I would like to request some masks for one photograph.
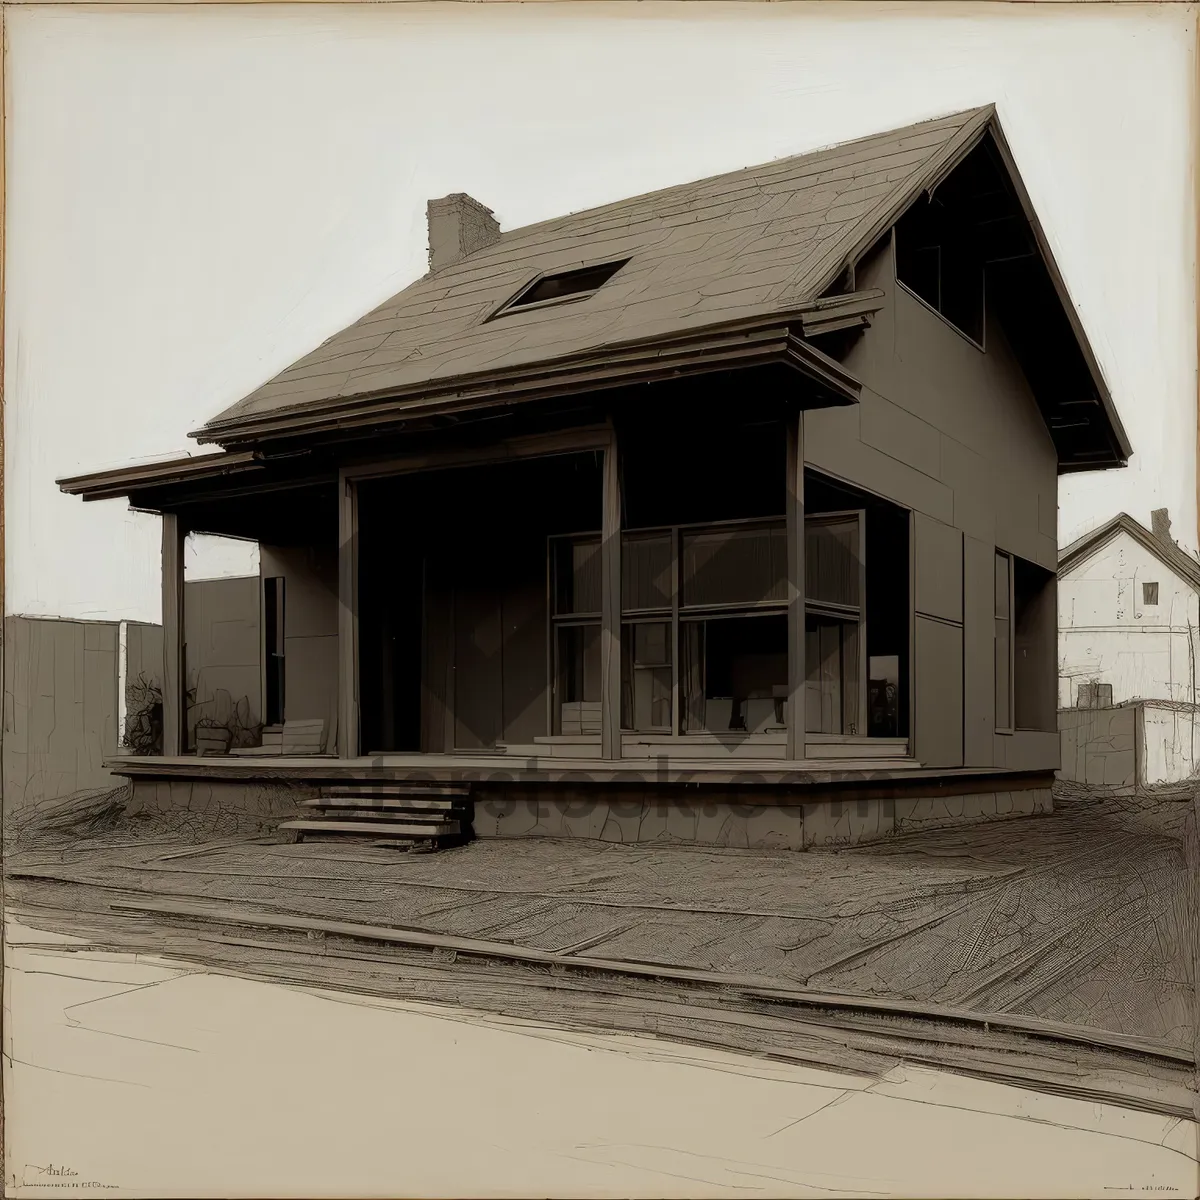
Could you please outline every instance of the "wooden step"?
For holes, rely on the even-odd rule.
[[[376,824],[382,821],[390,821],[425,826],[435,830],[443,828],[449,824],[461,824],[459,819],[463,814],[451,813],[376,809],[370,808],[339,808],[333,811],[312,816],[303,818],[306,821],[323,820],[333,820],[342,821],[359,820]]]
[[[373,837],[366,834],[351,835],[330,833],[316,834],[310,832],[304,835],[303,839],[306,844],[345,845],[352,843],[356,846],[382,847],[413,852],[437,848],[435,839],[420,839],[397,837]]]
[[[373,836],[390,836],[426,838],[432,836],[458,836],[461,832],[460,824],[457,820],[440,822],[435,825],[379,819],[355,821],[298,819],[282,822],[278,828],[303,833],[338,833],[365,834]]]
[[[303,807],[323,809],[341,809],[350,808],[391,811],[464,813],[470,804],[463,798],[449,798],[397,797],[348,794],[332,797],[322,796],[300,801]]]
[[[330,797],[347,796],[374,796],[467,797],[470,793],[470,786],[457,784],[441,784],[418,782],[403,782],[382,784],[355,784],[333,785],[323,788],[323,794]]]

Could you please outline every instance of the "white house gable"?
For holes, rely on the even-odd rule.
[[[1062,574],[1059,581],[1060,705],[1067,708],[1078,704],[1080,684],[1101,684],[1112,687],[1112,704],[1140,698],[1195,702],[1197,686],[1196,662],[1200,624],[1200,597],[1191,583],[1123,528]]]

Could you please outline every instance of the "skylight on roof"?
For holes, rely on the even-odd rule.
[[[500,310],[505,311],[586,298],[597,291],[630,260],[626,259],[542,276],[535,280]]]

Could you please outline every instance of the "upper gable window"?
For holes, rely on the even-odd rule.
[[[977,240],[970,228],[936,199],[919,199],[902,217],[895,227],[896,272],[899,282],[937,312],[960,332],[982,348],[984,335],[984,267]]]
[[[595,293],[630,261],[626,259],[542,276],[535,280],[500,309],[498,314],[518,309],[547,305],[585,298]]]
[[[1159,586],[1158,582],[1143,582],[1142,586],[1143,598],[1143,604],[1146,606],[1156,606],[1159,602]]]

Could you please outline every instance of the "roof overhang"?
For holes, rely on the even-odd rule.
[[[133,493],[157,488],[261,471],[264,466],[261,456],[248,450],[179,457],[146,464],[64,478],[56,481],[61,491],[90,501],[127,497]]]
[[[349,397],[255,416],[247,415],[226,425],[212,423],[189,435],[200,442],[235,447],[335,432],[339,434],[401,426],[411,422],[495,406],[567,396],[718,371],[776,364],[792,369],[808,383],[798,398],[806,409],[856,404],[862,385],[845,367],[804,339],[813,333],[864,326],[882,304],[882,293],[871,291],[811,303],[794,311],[739,322],[708,326],[676,335],[602,347],[578,355],[501,370],[420,384],[400,391]]]

